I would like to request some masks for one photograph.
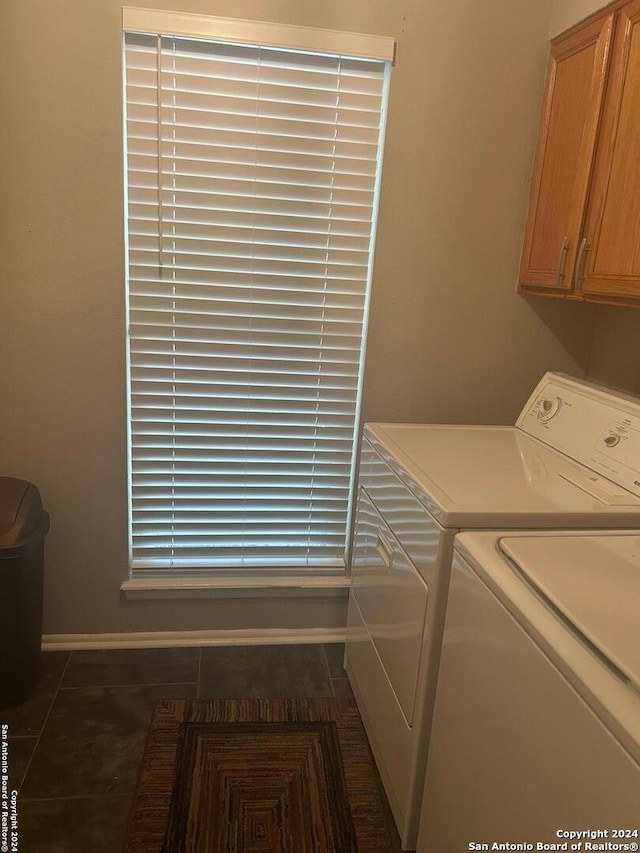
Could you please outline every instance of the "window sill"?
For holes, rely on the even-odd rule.
[[[124,581],[120,588],[128,600],[143,599],[192,599],[215,598],[271,598],[344,597],[350,585],[350,578],[345,576],[321,577],[306,577],[283,576],[266,578],[184,578],[166,579],[158,578],[146,579],[138,578]]]

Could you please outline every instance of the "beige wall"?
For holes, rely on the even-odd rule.
[[[553,4],[550,29],[550,34],[552,37],[562,32],[575,24],[606,4],[603,0],[553,0]]]
[[[0,11],[4,158],[0,346],[0,472],[36,481],[53,520],[47,543],[45,631],[50,633],[170,630],[256,626],[329,626],[344,623],[344,602],[123,602],[118,586],[127,574],[120,33],[118,0],[7,0]],[[592,309],[518,297],[514,292],[546,57],[552,0],[326,0],[322,3],[298,0],[171,0],[166,6],[185,10],[392,35],[398,40],[397,63],[393,73],[363,410],[367,419],[511,422],[536,380],[546,368],[582,373],[587,369],[593,318]]]
[[[588,374],[595,381],[620,389],[640,397],[640,308],[599,307],[592,351]]]
[[[640,396],[640,309],[598,306],[595,310],[595,329],[588,371],[588,375],[594,380]],[[593,12],[607,4],[600,0],[554,0],[553,5],[550,32],[552,36],[566,29]]]

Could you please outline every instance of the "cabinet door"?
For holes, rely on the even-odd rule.
[[[640,0],[634,0],[620,9],[616,29],[609,84],[593,178],[593,186],[585,229],[585,242],[577,273],[578,285],[588,299],[602,297],[609,301],[631,301],[640,299]]]
[[[540,132],[536,154],[520,273],[520,290],[540,290],[562,294],[571,290],[597,134],[600,121],[614,17],[613,13],[553,42],[550,53]]]

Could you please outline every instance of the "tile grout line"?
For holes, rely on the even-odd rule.
[[[77,685],[60,687],[60,690],[64,692],[79,690],[96,690],[108,688],[109,689],[113,688],[117,689],[128,688],[169,687],[168,686],[188,685],[197,684],[197,681],[176,681],[174,682],[141,682],[119,683],[108,683],[84,685]]]
[[[40,743],[43,733],[60,690],[60,686],[68,668],[73,653],[71,650],[68,655],[67,660],[63,668],[47,712],[41,726],[28,762],[25,767],[20,786],[20,793],[22,792],[22,788],[27,778],[28,773]]]
[[[326,673],[328,677],[331,690],[331,694],[333,698],[337,698],[336,695],[333,682],[333,678],[331,674],[331,670],[329,664],[326,648],[326,644],[322,643],[322,649],[325,667]]]

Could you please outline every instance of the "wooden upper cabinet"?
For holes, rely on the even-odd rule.
[[[583,235],[584,246],[581,268],[577,272],[577,286],[584,297],[588,299],[640,305],[640,0],[633,0],[622,7],[618,14],[610,74],[592,182],[592,188]]]
[[[549,60],[539,139],[534,168],[520,272],[520,290],[562,295],[572,290],[597,137],[600,124],[615,14],[611,13],[552,41]]]

